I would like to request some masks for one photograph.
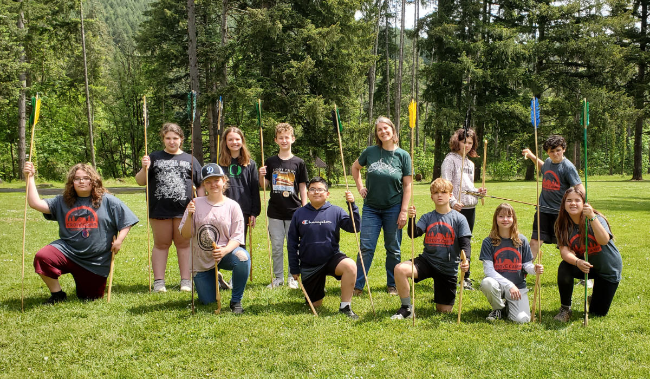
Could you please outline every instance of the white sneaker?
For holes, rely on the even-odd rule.
[[[155,280],[154,283],[153,292],[157,293],[162,292],[166,292],[165,282],[164,279],[158,279],[160,280]]]
[[[587,288],[591,289],[592,287],[593,289],[594,282],[593,284],[593,279],[589,279],[588,281],[587,279]],[[585,282],[583,278],[582,280],[580,280],[578,284],[581,285],[585,286]]]
[[[272,284],[267,285],[266,289],[267,288],[271,289],[273,288],[277,288],[280,286],[284,285],[284,282],[282,278],[274,278],[272,282]]]
[[[181,279],[180,284],[180,291],[183,292],[191,292],[192,290],[192,284],[191,280],[187,279]]]
[[[299,289],[299,283],[291,276],[289,276],[288,279],[288,287],[292,289]]]

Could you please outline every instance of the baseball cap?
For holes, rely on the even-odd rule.
[[[205,180],[210,177],[221,176],[225,176],[225,175],[222,168],[218,165],[214,163],[209,163],[204,166],[203,167],[201,172],[202,174],[202,180]]]

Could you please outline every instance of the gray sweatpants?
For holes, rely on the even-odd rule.
[[[521,296],[521,300],[514,300],[511,298],[510,291],[503,288],[501,286],[496,280],[490,277],[485,277],[481,283],[480,288],[485,295],[493,310],[502,309],[506,306],[505,301],[508,305],[508,318],[513,321],[519,323],[526,323],[530,321],[530,307],[527,294],[528,290],[527,288],[519,289]]]
[[[280,279],[284,279],[284,243],[287,236],[291,220],[284,220],[269,218],[269,222],[268,226],[272,249],[273,270],[275,278]]]

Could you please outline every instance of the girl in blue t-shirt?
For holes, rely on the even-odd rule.
[[[533,265],[533,259],[529,243],[523,234],[519,234],[516,214],[512,206],[507,203],[503,203],[496,208],[493,217],[493,223],[490,235],[483,240],[479,259],[483,262],[485,277],[481,283],[480,288],[493,308],[486,319],[490,321],[501,319],[504,315],[504,311],[507,307],[508,318],[518,323],[526,323],[530,321],[530,309],[527,292],[525,273],[534,274],[543,274],[543,266],[539,264]]]
[[[570,320],[572,313],[571,308],[574,279],[584,279],[585,274],[594,281],[593,290],[589,307],[589,315],[602,316],[607,315],[621,278],[622,262],[621,256],[617,248],[612,241],[613,237],[608,223],[605,217],[585,202],[585,195],[581,189],[574,187],[567,190],[562,199],[562,206],[555,225],[555,232],[558,242],[558,246],[563,260],[558,267],[558,287],[560,295],[561,307],[559,312],[555,319],[562,322],[566,322]],[[588,232],[588,262],[585,258],[585,236]],[[589,230],[585,231],[585,219],[589,220]]]

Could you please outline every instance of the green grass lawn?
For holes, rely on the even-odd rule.
[[[21,313],[21,253],[24,195],[19,193],[0,194],[0,210],[4,216],[0,225],[0,258],[5,272],[0,278],[0,375],[7,377],[210,377],[221,375],[228,377],[498,377],[646,377],[650,376],[649,261],[648,253],[650,227],[650,183],[591,179],[588,192],[594,206],[608,217],[624,260],[623,277],[608,317],[590,319],[589,327],[582,327],[583,286],[574,290],[574,313],[571,322],[563,325],[552,320],[560,305],[555,278],[560,257],[554,246],[543,247],[546,272],[542,277],[542,324],[517,325],[509,321],[485,322],[490,306],[480,291],[464,291],[462,325],[456,323],[456,306],[452,315],[433,312],[431,279],[416,285],[417,322],[389,320],[399,305],[399,299],[385,294],[384,252],[381,241],[369,276],[377,315],[373,316],[368,295],[353,299],[352,307],[362,318],[354,322],[337,313],[340,292],[337,281],[328,277],[326,296],[318,318],[313,316],[298,290],[265,288],[271,279],[263,218],[254,232],[253,282],[248,284],[243,301],[246,313],[238,318],[227,309],[230,292],[222,292],[224,306],[221,315],[213,314],[214,306],[198,306],[192,316],[189,294],[179,292],[179,274],[173,248],[167,270],[167,294],[148,294],[147,243],[144,194],[118,195],[143,221],[133,228],[116,260],[112,301],[79,302],[74,294],[74,282],[69,274],[60,281],[70,301],[52,306],[40,305],[50,294],[33,270],[32,259],[38,249],[57,238],[57,225],[30,209],[28,215],[25,269],[25,313]],[[471,268],[476,288],[483,275],[478,255],[482,239],[488,235],[493,211],[501,201],[486,198],[484,206],[479,205],[472,244],[474,255]],[[535,200],[535,182],[493,182],[488,184],[489,194],[531,202]],[[534,210],[531,206],[514,204],[522,234],[530,236]],[[426,184],[416,184],[414,201],[420,213],[433,209]],[[341,241],[346,253],[354,257],[357,245],[352,234],[345,233]],[[402,261],[411,257],[411,239],[403,235]],[[343,187],[332,189],[331,202],[343,206]],[[531,301],[534,277],[528,277]],[[422,249],[422,239],[415,242],[416,253]]]

